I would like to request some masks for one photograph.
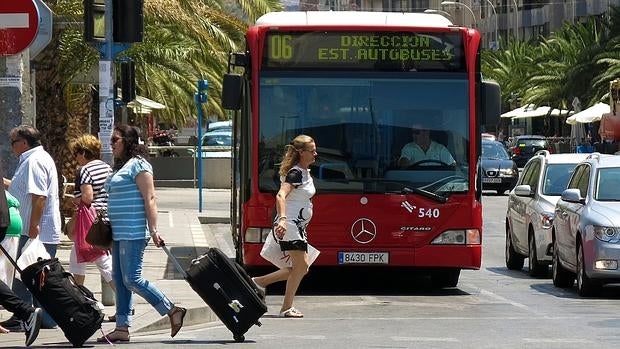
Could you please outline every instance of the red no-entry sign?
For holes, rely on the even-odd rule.
[[[13,55],[19,53],[29,47],[35,38],[38,30],[39,20],[38,10],[33,0],[0,0],[0,56]]]

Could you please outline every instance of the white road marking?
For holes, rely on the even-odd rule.
[[[292,339],[313,340],[323,340],[327,339],[327,337],[322,335],[293,335],[282,333],[277,333],[279,334],[269,335],[259,335],[260,338],[267,339]]]
[[[207,247],[209,246],[207,242],[207,240],[200,224],[191,224],[190,226],[190,230],[193,238],[194,244],[194,246],[199,247]]]
[[[574,344],[578,343],[581,344],[594,344],[595,342],[587,339],[569,338],[523,338],[522,340],[529,343],[553,343]]]
[[[461,342],[456,338],[451,338],[447,337],[443,338],[439,337],[391,337],[391,340],[405,342],[403,341],[412,342]]]
[[[172,229],[174,227],[174,223],[173,216],[171,212],[168,212],[168,219],[169,225]]]

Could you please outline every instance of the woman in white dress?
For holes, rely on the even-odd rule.
[[[299,135],[288,145],[279,170],[281,185],[276,197],[276,216],[274,222],[274,231],[279,241],[282,251],[288,251],[292,261],[292,267],[280,269],[272,273],[260,277],[252,278],[263,294],[266,286],[273,283],[286,280],[286,288],[283,302],[280,312],[280,317],[302,318],[303,314],[293,306],[293,300],[301,281],[308,271],[309,266],[307,248],[308,244],[307,239],[306,228],[312,217],[312,205],[311,198],[316,193],[309,167],[314,162],[317,155],[315,141],[307,135]]]

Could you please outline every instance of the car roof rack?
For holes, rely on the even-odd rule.
[[[542,149],[544,150],[540,150],[535,153],[535,157],[537,155],[541,155],[545,157],[546,157],[551,154],[550,153],[548,150]]]

